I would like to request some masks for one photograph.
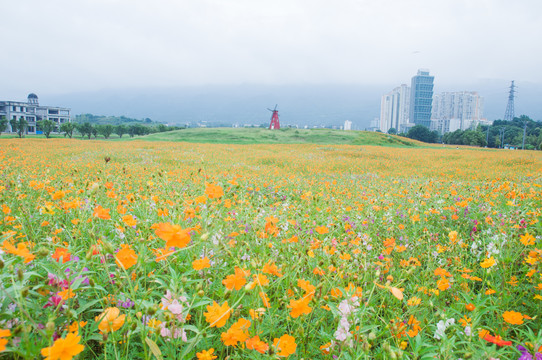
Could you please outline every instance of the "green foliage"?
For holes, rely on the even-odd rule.
[[[114,132],[120,137],[118,138],[122,138],[123,135],[127,133],[128,130],[126,126],[121,124],[116,126],[115,127]]]
[[[406,136],[409,138],[429,143],[436,143],[438,140],[438,133],[435,131],[430,131],[426,126],[420,125],[416,125],[409,130]]]
[[[88,122],[86,122],[82,124],[76,124],[76,130],[81,134],[83,138],[86,136],[87,136],[89,140],[93,132],[94,127]]]
[[[525,149],[541,149],[542,141],[542,121],[535,121],[524,115],[518,116],[511,121],[499,120],[495,120],[491,126],[479,126],[478,130],[482,132],[485,138],[488,138],[488,147],[497,148],[501,148],[505,145],[509,145],[518,148],[522,148],[524,132],[525,130]]]
[[[51,132],[55,130],[55,124],[52,120],[46,119],[44,120],[38,121],[37,124],[38,127],[43,133],[46,137],[46,138],[50,138],[50,136]]]
[[[0,117],[0,133],[6,130],[8,123],[8,122],[5,116],[1,116],[3,117]]]
[[[73,132],[75,130],[76,126],[74,123],[70,122],[65,122],[60,125],[60,131],[65,133],[64,137],[65,136],[67,135],[70,138],[72,138]]]
[[[18,135],[21,139],[26,132],[28,123],[24,117],[20,117],[18,120],[14,119],[10,120],[10,124],[13,132],[16,132]]]
[[[479,146],[481,147],[486,146],[486,137],[484,133],[480,131],[467,130],[463,131],[459,129],[456,131],[444,134],[443,139],[443,143],[448,144],[460,145]]]
[[[396,129],[392,127],[392,129],[391,127],[388,131],[388,134],[394,135],[397,134],[397,130]]]
[[[108,139],[112,133],[113,133],[115,128],[113,125],[109,124],[104,124],[106,125],[96,125],[96,129],[98,134],[102,135],[106,139]]]
[[[83,123],[87,122],[93,125],[101,125],[105,124],[118,125],[122,124],[126,125],[134,123],[151,125],[155,122],[148,118],[140,120],[123,116],[105,116],[89,114],[76,115],[74,122],[79,123]]]

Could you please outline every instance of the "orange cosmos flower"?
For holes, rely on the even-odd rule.
[[[505,321],[510,324],[516,325],[520,325],[524,323],[523,320],[523,316],[521,313],[514,311],[507,311],[502,314],[502,315]]]
[[[496,345],[501,347],[504,346],[508,346],[512,345],[512,342],[510,341],[504,341],[499,335],[493,336],[489,334],[487,334],[486,336],[485,334],[484,340],[496,344]]]
[[[262,300],[264,305],[266,308],[270,308],[270,301],[267,295],[263,292],[259,292],[259,295]]]
[[[13,246],[9,241],[5,240],[2,244],[3,249],[8,253],[10,253],[21,257],[24,259],[24,263],[28,263],[34,259],[35,255],[31,254],[27,248],[25,243],[21,243],[17,244],[17,247]]]
[[[71,256],[71,255],[68,250],[69,249],[63,248],[56,248],[55,252],[52,256],[52,258],[56,260],[58,263],[60,260],[61,257],[62,259],[63,264],[64,263],[70,260]]]
[[[8,329],[0,329],[0,352],[4,351],[8,342],[8,339],[5,339],[5,337],[9,337],[11,335],[11,331]]]
[[[103,208],[103,207],[99,205],[94,208],[93,216],[101,219],[108,220],[111,218],[109,213],[110,211],[110,209]]]
[[[198,360],[213,360],[217,358],[218,357],[213,355],[214,351],[214,348],[212,348],[208,350],[204,350],[201,352],[196,354]]]
[[[116,307],[111,307],[105,309],[102,314],[101,314],[94,319],[99,322],[98,328],[103,332],[113,332],[119,329],[124,324],[126,315],[120,315],[120,310]]]
[[[295,342],[295,338],[287,334],[286,334],[279,338],[275,338],[273,344],[278,350],[278,355],[281,356],[286,357],[290,355],[295,353],[297,345]]]
[[[466,303],[465,307],[467,311],[471,311],[470,312],[475,310],[475,306],[471,303],[467,304]]]
[[[450,283],[447,278],[443,277],[441,279],[437,281],[437,286],[439,290],[444,291],[450,288]]]
[[[121,248],[116,255],[116,261],[117,265],[125,269],[128,269],[137,263],[138,256],[137,255],[133,249],[131,249],[130,245],[125,244],[121,244]]]
[[[206,320],[210,325],[210,327],[215,327],[220,328],[224,326],[229,318],[231,314],[231,309],[228,305],[227,301],[222,305],[217,305],[219,304],[213,300],[213,304],[207,306],[207,312],[204,313]]]
[[[159,248],[157,249],[152,249],[152,251],[156,257],[155,262],[159,262],[164,260],[168,257],[174,253],[175,252],[164,248]]]
[[[259,336],[255,336],[252,338],[247,339],[245,343],[248,350],[255,350],[262,354],[266,353],[267,352],[269,348],[268,344],[260,340]]]
[[[248,329],[252,323],[250,321],[242,318],[235,323],[225,332],[221,334],[221,338],[225,346],[235,346],[239,342],[243,342],[249,338]]]
[[[325,226],[318,226],[320,227],[316,227],[315,230],[317,233],[322,235],[323,234],[329,233],[329,229]]]
[[[525,234],[520,237],[520,242],[526,246],[534,245],[536,240],[533,235],[531,235],[528,233]]]
[[[246,283],[246,276],[250,274],[250,272],[248,272],[236,266],[235,269],[235,274],[229,275],[222,282],[226,287],[229,290],[233,290],[235,287],[235,290],[240,290]]]
[[[61,190],[57,191],[51,195],[52,199],[53,200],[57,200],[61,199],[65,196],[65,192]]]
[[[480,266],[483,268],[488,268],[494,266],[496,264],[496,260],[492,257],[491,257],[487,259],[486,259],[480,263]]]
[[[204,259],[198,259],[192,262],[193,269],[197,271],[202,270],[206,268],[210,268],[211,267],[209,258],[207,257],[202,258]]]
[[[295,299],[290,300],[290,304],[287,307],[292,309],[290,313],[291,318],[296,318],[303,314],[309,314],[312,310],[312,308],[308,306],[308,302],[309,303],[311,299],[310,297],[306,297],[299,300],[293,300]]]
[[[412,314],[409,319],[407,324],[410,326],[410,330],[406,331],[410,338],[411,337],[415,337],[421,329],[420,324],[420,323]]]
[[[71,360],[75,356],[80,353],[84,350],[84,346],[80,344],[79,345],[80,337],[73,333],[68,333],[65,339],[60,338],[55,341],[52,346],[41,349],[41,355],[45,357],[45,360]]]
[[[122,219],[126,226],[132,227],[136,226],[137,222],[137,220],[131,215],[126,215],[122,217]]]
[[[222,197],[224,194],[223,188],[213,183],[207,183],[206,186],[205,194],[210,198],[208,199],[213,199]]]
[[[159,223],[152,226],[154,227],[156,235],[166,242],[166,247],[170,247],[174,246],[176,247],[183,248],[187,246],[191,239],[189,232],[192,229],[182,229],[180,225],[172,225],[168,223]]]
[[[273,263],[269,262],[265,264],[262,270],[263,273],[268,273],[266,274],[274,275],[278,277],[282,277],[283,276],[280,271],[282,270],[276,266],[275,263]]]

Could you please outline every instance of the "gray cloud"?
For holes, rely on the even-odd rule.
[[[30,89],[51,93],[137,86],[167,86],[252,83],[273,84],[312,83],[391,84],[407,82],[418,67],[429,68],[436,77],[436,82],[469,84],[484,79],[514,79],[518,81],[542,82],[542,71],[539,65],[542,47],[535,46],[542,31],[542,2],[535,0],[401,0],[343,0],[336,2],[318,0],[232,1],[207,0],[155,1],[131,0],[48,0],[5,1],[0,31],[5,52],[0,61],[5,72],[1,96]]]

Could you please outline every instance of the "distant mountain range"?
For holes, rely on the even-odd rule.
[[[380,115],[380,97],[399,84],[378,86],[344,85],[242,85],[220,86],[216,85],[169,88],[149,88],[113,89],[82,93],[74,93],[50,96],[46,94],[40,97],[40,103],[70,107],[73,115],[88,113],[104,115],[124,116],[143,120],[149,118],[155,121],[178,125],[190,124],[225,125],[236,124],[240,125],[268,123],[271,115],[267,108],[273,108],[277,103],[281,124],[305,126],[343,125],[345,120],[353,121],[353,129],[364,129],[370,126],[372,120]],[[462,88],[435,85],[435,92],[452,91],[477,91],[485,100],[484,116],[492,121],[503,117],[508,99],[508,83],[503,81],[488,81]],[[525,114],[535,120],[542,120],[542,107],[539,100],[542,93],[542,84],[524,84],[516,82],[518,90],[515,106],[517,115]]]

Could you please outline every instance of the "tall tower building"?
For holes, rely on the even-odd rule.
[[[428,70],[420,69],[416,76],[412,77],[411,86],[410,109],[409,119],[410,123],[414,123],[416,125],[423,125],[430,128],[431,122],[433,88],[434,76],[430,76]]]
[[[400,132],[404,131],[405,126],[408,122],[410,101],[410,89],[405,83],[400,86],[395,88],[387,94],[382,96],[381,103],[381,112],[379,128],[382,132],[387,132],[389,129],[394,128]]]

